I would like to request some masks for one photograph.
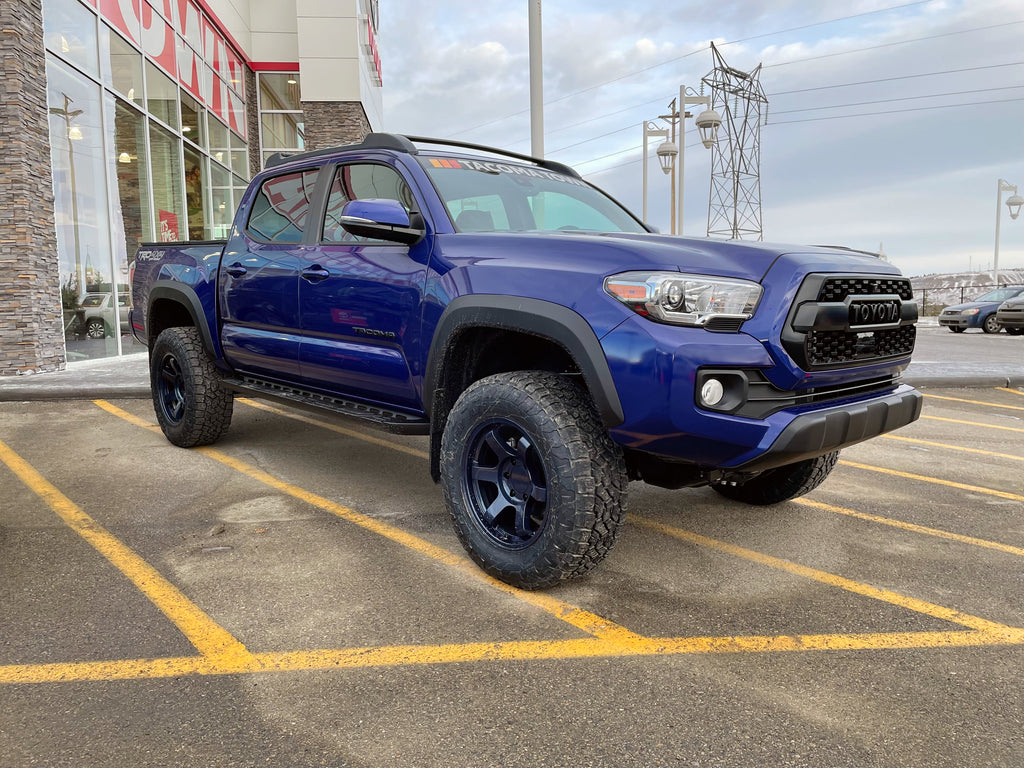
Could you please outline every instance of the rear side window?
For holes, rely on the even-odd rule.
[[[301,243],[308,216],[310,205],[319,172],[319,168],[279,175],[264,181],[254,199],[247,228],[250,233],[260,240],[278,243]]]

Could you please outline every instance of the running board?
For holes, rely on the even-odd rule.
[[[429,435],[429,421],[425,418],[339,397],[263,380],[248,376],[221,379],[221,383],[227,389],[239,394],[272,400],[285,404],[322,413],[326,412],[363,421],[378,429],[397,434]]]

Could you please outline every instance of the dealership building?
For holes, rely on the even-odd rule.
[[[354,142],[381,125],[381,68],[377,50],[378,0],[0,0],[0,61],[3,95],[0,101],[0,376],[56,370],[67,364],[142,351],[128,331],[131,259],[140,242],[226,238],[236,206],[249,181],[270,154]]]

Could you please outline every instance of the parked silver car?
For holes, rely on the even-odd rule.
[[[114,317],[112,303],[112,293],[87,293],[83,298],[80,305],[82,312],[82,331],[89,339],[100,339],[113,335]],[[127,294],[121,292],[118,296],[118,316],[119,333],[124,334],[130,333],[129,318],[130,307]]]
[[[1007,300],[998,307],[996,314],[996,321],[1001,328],[1005,329],[1008,334],[1015,335],[1020,335],[1024,334],[1024,294]]]

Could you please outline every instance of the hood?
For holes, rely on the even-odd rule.
[[[528,232],[439,235],[443,262],[461,266],[545,269],[605,276],[624,271],[649,270],[676,271],[762,281],[771,267],[782,257],[792,265],[834,272],[867,272],[885,274],[899,274],[898,270],[874,257],[843,249],[820,246],[794,246],[755,242],[694,238],[654,234],[569,232]]]
[[[962,312],[969,309],[980,309],[992,307],[996,307],[1004,302],[1000,301],[992,301],[982,302],[974,301],[955,305],[951,305],[944,308],[942,312],[953,311]]]

